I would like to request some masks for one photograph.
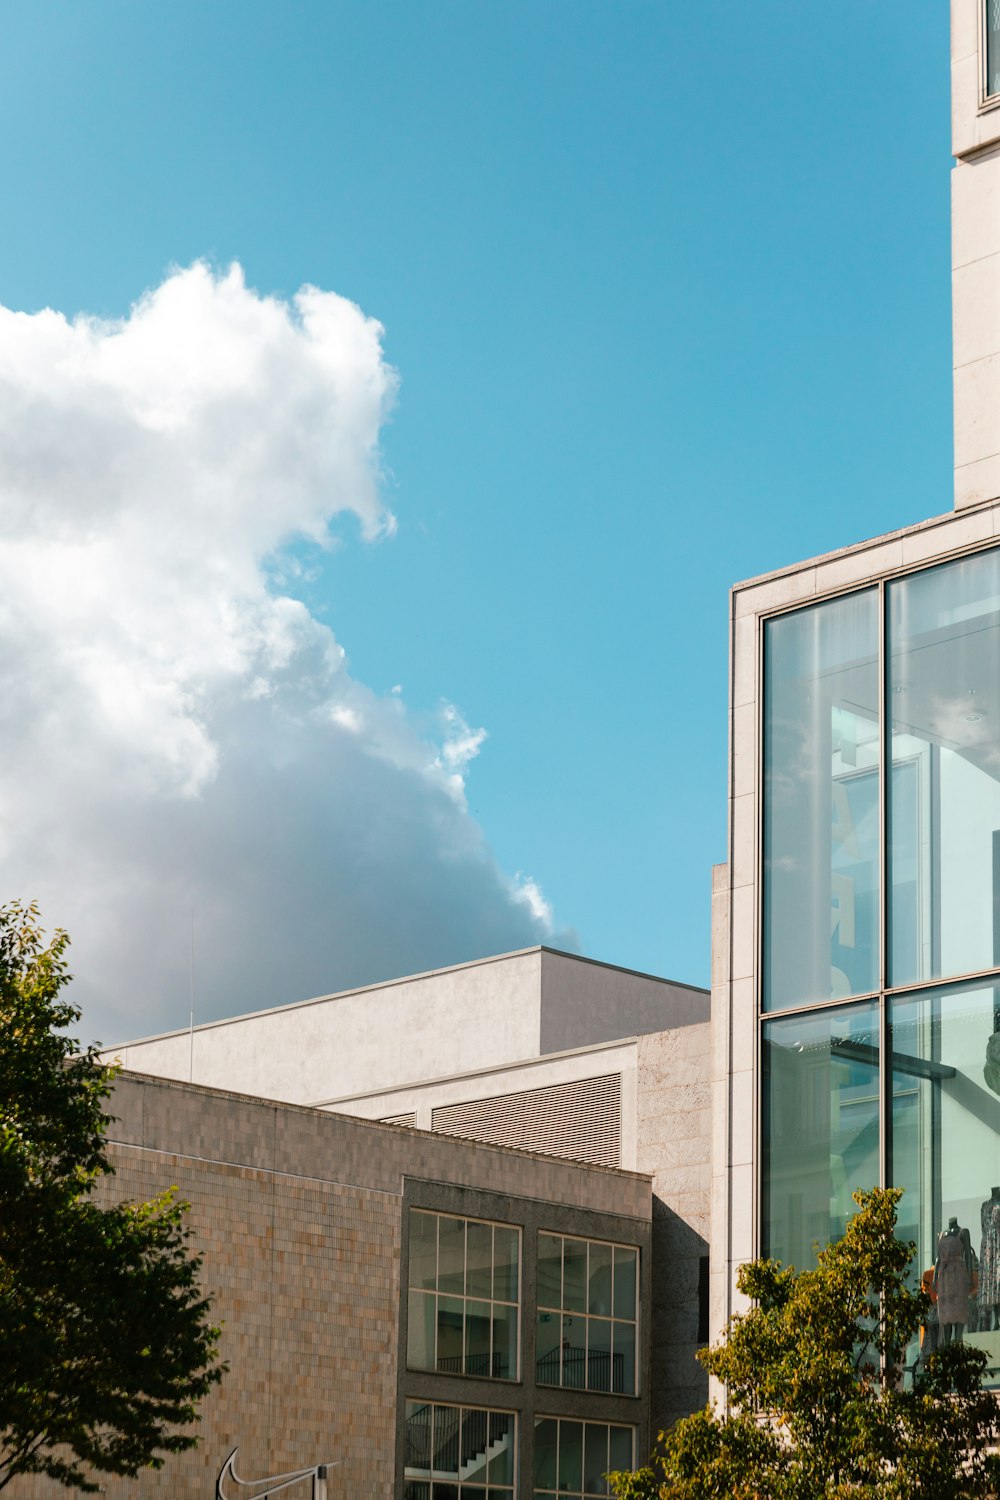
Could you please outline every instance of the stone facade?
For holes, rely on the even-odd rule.
[[[709,1025],[705,1023],[638,1038],[637,1167],[652,1174],[653,1248],[651,1383],[651,1426],[654,1434],[705,1403],[708,1391],[707,1376],[695,1356],[707,1337],[705,1328],[710,1222],[711,1120]]]
[[[639,1246],[648,1279],[651,1189],[646,1177],[158,1079],[125,1074],[115,1086],[111,1152],[117,1174],[103,1189],[119,1198],[146,1199],[175,1184],[187,1202],[194,1246],[205,1255],[202,1285],[213,1297],[213,1317],[223,1325],[222,1352],[230,1372],[203,1404],[199,1447],[134,1481],[106,1479],[103,1492],[117,1500],[164,1496],[164,1500],[209,1500],[222,1460],[239,1444],[241,1476],[262,1475],[342,1459],[331,1475],[331,1493],[389,1499],[403,1488],[397,1462],[398,1406],[405,1394],[451,1401],[456,1388],[470,1405],[484,1400],[523,1414],[518,1493],[530,1494],[531,1411],[522,1410],[530,1382],[504,1383],[404,1373],[400,1288],[401,1256],[405,1254],[405,1202],[438,1206],[444,1193],[449,1212],[476,1216],[488,1198],[493,1213],[511,1223],[543,1225],[565,1233],[622,1237]],[[648,1357],[643,1356],[640,1397],[611,1398],[578,1392],[546,1392],[544,1410],[557,1415],[583,1414],[636,1425],[638,1456],[648,1439]],[[46,1481],[26,1478],[9,1486],[11,1500],[52,1500],[66,1491]]]

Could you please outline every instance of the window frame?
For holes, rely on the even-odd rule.
[[[541,1390],[571,1390],[589,1395],[633,1399],[641,1398],[641,1246],[564,1232],[540,1227],[537,1233],[536,1268],[541,1264],[540,1246],[543,1235],[560,1240],[563,1247],[560,1257],[560,1307],[555,1307],[543,1300],[540,1275],[537,1270],[534,1302],[535,1320],[535,1386]],[[570,1385],[565,1382],[563,1360],[559,1360],[559,1381],[553,1382],[539,1379],[538,1330],[543,1313],[554,1314],[561,1320],[568,1316],[582,1320],[585,1325],[584,1360],[584,1385]],[[589,1281],[590,1246],[602,1246],[612,1251],[611,1268],[612,1298],[611,1309],[607,1314],[590,1312],[588,1307],[574,1309],[566,1306],[565,1277],[565,1246],[567,1242],[586,1246],[585,1299]],[[627,1252],[634,1256],[634,1316],[630,1318],[614,1316],[614,1283],[615,1251]],[[609,1388],[589,1385],[590,1369],[590,1325],[592,1321],[609,1322],[610,1328]],[[613,1382],[615,1341],[614,1332],[616,1325],[632,1327],[632,1390],[615,1390]]]
[[[523,1337],[523,1231],[522,1225],[410,1204],[407,1208],[407,1229],[408,1243],[406,1299],[407,1316],[405,1366],[406,1372],[454,1377],[466,1380],[489,1380],[508,1385],[517,1384],[522,1379]],[[440,1227],[436,1229],[435,1285],[432,1289],[413,1285],[413,1220],[416,1213],[439,1222],[443,1219],[464,1225],[463,1247],[462,1292],[442,1291],[440,1287]],[[489,1297],[468,1293],[468,1228],[470,1224],[484,1225],[494,1231],[500,1229],[515,1235],[517,1248],[516,1260],[517,1300],[511,1301],[491,1295],[496,1273],[495,1232],[492,1240],[490,1266],[491,1293]],[[463,1303],[461,1369],[442,1369],[439,1364],[438,1344],[440,1327],[439,1303],[445,1298]],[[468,1305],[473,1303],[488,1304],[490,1308],[490,1339],[489,1368],[486,1373],[466,1370]],[[516,1344],[514,1368],[509,1375],[494,1374],[493,1332],[496,1308],[512,1309]],[[425,1365],[412,1363],[411,1349],[414,1333],[414,1298],[433,1302],[433,1363]]]

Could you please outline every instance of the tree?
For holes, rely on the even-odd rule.
[[[198,1290],[199,1257],[190,1253],[180,1205],[170,1192],[148,1203],[98,1204],[93,1189],[113,1171],[106,1151],[106,1106],[115,1073],[65,1033],[81,1012],[60,996],[69,979],[65,959],[68,937],[60,930],[46,947],[34,904],[0,906],[0,1491],[19,1474],[40,1473],[81,1491],[97,1491],[95,1472],[132,1476],[197,1442],[186,1429],[197,1419],[197,1403],[222,1375],[208,1301]]]
[[[800,1273],[773,1260],[759,1260],[741,1268],[737,1284],[756,1305],[732,1319],[723,1342],[700,1357],[728,1391],[728,1411],[709,1405],[664,1433],[648,1468],[610,1476],[618,1500],[848,1500],[970,1500],[1000,1494],[1000,1458],[988,1451],[1000,1438],[997,1398],[982,1389],[987,1354],[970,1346],[955,1343],[906,1368],[905,1357],[930,1306],[924,1292],[912,1289],[907,1273],[915,1248],[894,1236],[900,1189],[855,1193],[859,1207],[842,1238],[820,1252],[816,1269]]]

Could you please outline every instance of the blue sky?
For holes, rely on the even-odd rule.
[[[951,503],[947,7],[883,5],[870,0],[768,0],[751,10],[675,3],[311,3],[128,3],[8,0],[0,16],[0,200],[0,301],[9,309],[120,317],[174,266],[239,261],[251,288],[288,298],[305,282],[348,298],[384,326],[384,355],[401,382],[381,443],[396,534],[366,542],[350,512],[336,521],[344,544],[310,559],[294,588],[345,648],[353,677],[381,696],[398,686],[416,720],[445,701],[488,735],[466,776],[467,805],[504,873],[530,875],[585,954],[695,983],[708,983],[710,864],[725,857],[727,588],[735,580],[947,510]],[[389,961],[373,928],[368,961],[328,962],[329,988],[377,976]],[[435,961],[470,957],[468,932],[440,935]]]

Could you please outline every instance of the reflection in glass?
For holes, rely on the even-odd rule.
[[[1000,964],[1000,550],[995,549],[898,579],[887,586],[887,701],[891,715],[893,775],[890,785],[889,831],[890,979],[893,985],[972,972]]]
[[[611,1315],[612,1306],[612,1246],[591,1241],[589,1249],[588,1292],[588,1311],[593,1314]]]
[[[873,991],[879,979],[878,609],[876,591],[868,590],[772,619],[765,624],[765,678],[763,762],[763,1002],[766,1009],[786,1008],[810,1001]]]
[[[634,1323],[615,1321],[613,1331],[613,1389],[616,1393],[627,1394],[635,1394],[636,1341],[636,1329]]]
[[[557,1495],[566,1500],[601,1500],[610,1493],[604,1476],[607,1472],[632,1469],[634,1429],[621,1426],[610,1426],[605,1422],[581,1422],[569,1419],[535,1418],[534,1500],[556,1500]]]
[[[541,1232],[538,1237],[537,1296],[538,1305],[553,1308],[562,1308],[562,1238]]]
[[[892,1083],[891,1178],[904,1192],[898,1220],[900,1238],[917,1242],[913,1278],[927,1274],[938,1298],[931,1322],[924,1328],[923,1353],[956,1337],[986,1350],[991,1360],[991,1383],[996,1384],[1000,1375],[1000,1072],[1000,986],[978,984],[928,991],[889,1003]],[[916,1346],[907,1355],[912,1367],[920,1351]]]
[[[518,1296],[519,1232],[515,1229],[494,1225],[494,1278],[493,1295],[495,1299],[512,1302],[517,1302]]]
[[[491,1298],[492,1292],[493,1229],[491,1224],[469,1221],[467,1227],[466,1264],[466,1282],[465,1291],[467,1296]]]
[[[613,1309],[615,1317],[634,1320],[636,1315],[636,1288],[637,1254],[635,1250],[616,1246],[614,1252],[614,1305]]]
[[[764,1028],[762,1055],[763,1111],[763,1186],[762,1231],[764,1253],[802,1270],[815,1264],[815,1247],[841,1235],[854,1208],[853,1190],[872,1187],[879,1182],[878,1039],[878,1008],[868,1003],[770,1022]]]
[[[540,1310],[537,1316],[536,1339],[536,1379],[538,1384],[559,1386],[560,1382],[561,1342],[561,1322],[560,1313]]]
[[[985,8],[986,30],[985,58],[986,62],[986,96],[991,97],[1000,94],[1000,0],[986,0]]]
[[[587,1241],[567,1239],[562,1242],[564,1247],[563,1282],[563,1307],[568,1310],[577,1311],[586,1311],[587,1303],[586,1289],[587,1273]]]
[[[587,1389],[611,1392],[611,1320],[602,1318],[589,1318],[587,1322],[588,1354],[587,1377]]]
[[[536,1486],[555,1490],[557,1482],[557,1444],[558,1422],[553,1418],[541,1418],[535,1420],[534,1437],[534,1474]]]
[[[582,1422],[562,1420],[559,1424],[559,1444],[558,1489],[581,1492],[582,1487]]]

